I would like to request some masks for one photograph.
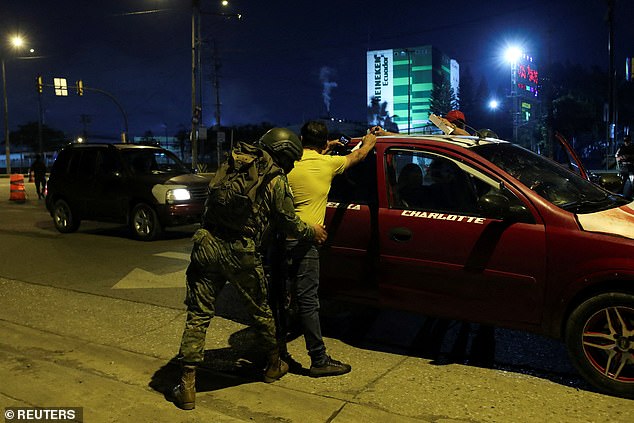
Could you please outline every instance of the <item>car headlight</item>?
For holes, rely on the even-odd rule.
[[[166,203],[172,204],[176,202],[190,200],[191,198],[190,192],[184,188],[178,188],[176,189],[172,189],[167,191],[166,196]]]

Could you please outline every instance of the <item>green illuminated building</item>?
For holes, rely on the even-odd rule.
[[[368,125],[380,125],[389,130],[405,133],[418,132],[425,126],[429,124],[428,118],[430,113],[430,101],[433,88],[441,83],[443,77],[449,81],[454,91],[458,93],[459,77],[459,64],[436,48],[429,46],[367,51],[367,89]]]

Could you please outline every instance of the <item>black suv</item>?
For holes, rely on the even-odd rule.
[[[134,238],[149,241],[160,235],[163,227],[200,222],[206,196],[209,179],[192,173],[173,153],[159,147],[129,144],[70,144],[60,151],[52,167],[47,187],[46,206],[52,217],[56,228],[63,233],[77,231],[81,220],[103,221],[127,224]]]

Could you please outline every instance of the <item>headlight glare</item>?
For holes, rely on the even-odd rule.
[[[170,203],[174,203],[174,202],[190,200],[191,196],[190,197],[190,193],[187,189],[183,188],[179,188],[175,189],[172,189],[167,191],[166,198],[167,202]]]

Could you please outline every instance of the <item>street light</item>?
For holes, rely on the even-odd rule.
[[[8,108],[6,74],[5,53],[0,50],[0,56],[2,75],[3,96],[4,114],[4,125],[5,143],[6,165],[6,173],[11,174],[10,145],[9,133]],[[18,35],[10,37],[10,44],[13,49],[16,50],[20,49],[24,44],[24,39]],[[33,52],[33,48],[29,51]]]
[[[198,85],[201,84],[200,56],[201,32],[200,15],[210,15],[223,16],[229,18],[234,17],[240,19],[241,14],[232,14],[213,12],[203,12],[201,9],[201,0],[192,0],[191,33],[191,75],[192,79],[191,86],[191,109],[192,123],[190,137],[192,152],[192,168],[196,169],[198,165],[198,127],[202,120],[202,104],[202,100],[198,101],[197,94]],[[229,7],[229,0],[220,0],[221,7]]]

